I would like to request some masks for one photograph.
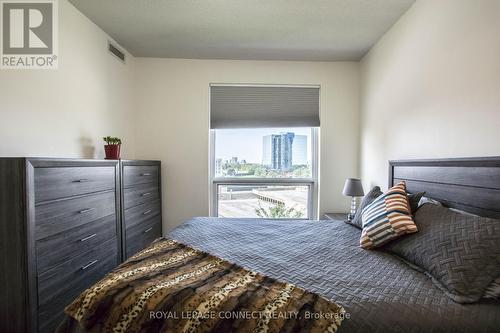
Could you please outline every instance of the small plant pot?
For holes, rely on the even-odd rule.
[[[120,149],[121,145],[104,145],[105,151],[105,155],[106,155],[105,159],[110,160],[116,160],[120,159]]]

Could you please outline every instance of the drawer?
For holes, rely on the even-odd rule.
[[[162,236],[162,228],[161,215],[153,218],[131,228],[126,231],[126,254],[128,258],[146,247],[153,241],[158,238]]]
[[[123,176],[124,186],[127,187],[136,185],[140,184],[153,183],[158,184],[159,172],[159,166],[127,166],[127,165],[123,167]]]
[[[51,323],[57,322],[57,318],[63,314],[64,308],[72,301],[83,291],[99,280],[108,272],[118,265],[117,241],[116,238],[104,243],[90,251],[79,255],[52,269],[38,276],[38,316],[42,331],[49,331]]]
[[[156,184],[149,183],[145,184],[142,184],[132,187],[124,189],[123,193],[124,199],[124,209],[127,209],[149,201],[158,200],[160,196],[160,192],[159,188]]]
[[[38,316],[38,333],[54,333],[65,317],[64,311],[58,311],[53,314],[49,316]]]
[[[83,196],[39,205],[35,207],[35,238],[38,240],[73,228],[78,227],[106,216],[116,214],[115,207],[115,192],[111,191],[92,195]]]
[[[55,199],[85,194],[112,189],[115,187],[115,167],[59,167],[57,168],[34,168],[35,198],[36,203]]]
[[[108,258],[95,267],[93,272],[85,275],[85,281],[73,289],[68,291],[64,294],[60,294],[52,299],[49,303],[40,305],[38,309],[38,315],[39,333],[50,332],[50,333],[55,332],[56,329],[65,317],[64,308],[68,305],[85,290],[104,277],[104,275],[117,266],[117,263],[112,258]]]
[[[160,215],[161,210],[160,205],[160,201],[156,199],[155,201],[147,202],[131,208],[124,210],[124,218],[125,226],[127,229],[136,225],[141,224],[145,221],[155,216]]]
[[[38,323],[39,327],[38,332],[54,332],[64,318],[64,308],[68,305],[85,290],[101,279],[110,271],[118,265],[118,260],[114,257],[110,257],[100,262],[96,263],[94,267],[87,269],[89,270],[85,275],[84,279],[80,278],[77,279],[78,282],[71,284],[72,289],[64,288],[65,292],[63,293],[59,293],[49,301],[50,302],[39,305],[38,310]],[[55,288],[60,288],[56,286]]]
[[[91,250],[97,246],[117,236],[116,220],[116,216],[113,214],[76,228],[71,229],[66,232],[57,234],[43,239],[36,242],[37,262],[37,268],[38,274],[40,274],[80,254]]]

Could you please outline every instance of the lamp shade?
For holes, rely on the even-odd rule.
[[[345,183],[343,191],[343,195],[347,196],[356,197],[363,196],[364,194],[363,188],[360,179],[352,178],[348,178]]]

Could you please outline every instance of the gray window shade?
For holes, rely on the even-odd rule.
[[[319,87],[263,86],[225,86],[215,85],[210,88],[211,96],[211,128],[245,128],[268,127],[316,127],[320,126],[319,113]]]

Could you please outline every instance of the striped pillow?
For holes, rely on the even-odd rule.
[[[405,234],[417,232],[417,228],[412,218],[406,190],[406,186],[405,182],[400,182],[385,193],[377,198],[369,205],[362,210],[362,219],[363,229],[360,241],[360,247],[367,249],[376,248],[388,242]]]
[[[497,278],[497,279],[492,282],[485,292],[483,297],[485,298],[496,299],[500,299],[500,277]]]

